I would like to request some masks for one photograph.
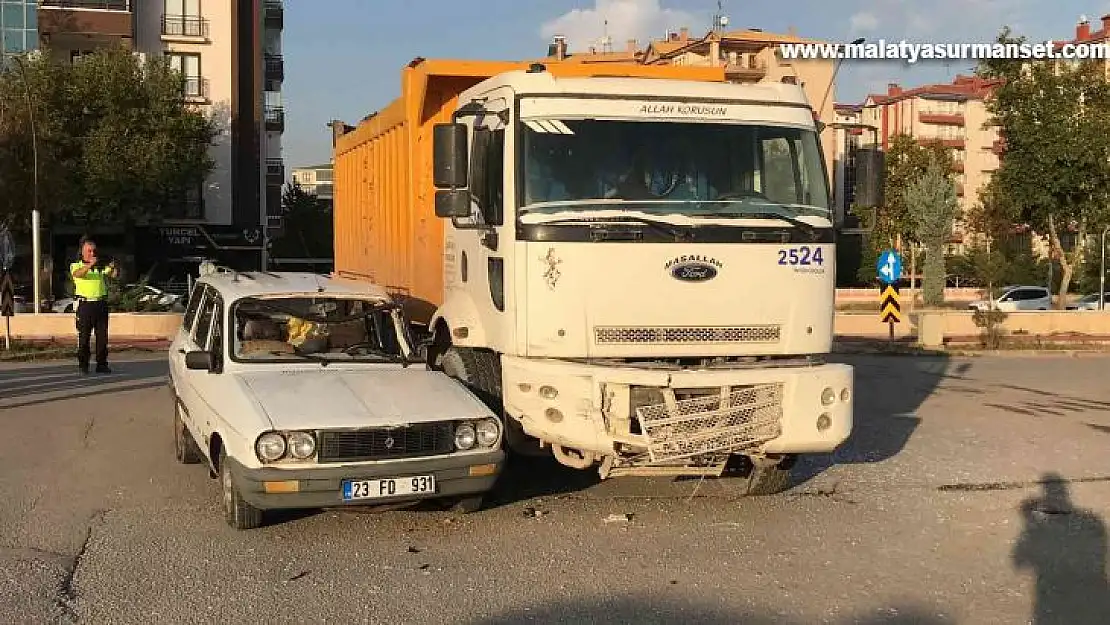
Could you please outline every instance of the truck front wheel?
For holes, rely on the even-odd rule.
[[[538,439],[528,436],[517,421],[505,415],[501,393],[501,372],[496,353],[488,351],[449,346],[437,359],[437,367],[447,375],[458,380],[479,397],[492,411],[501,416],[505,430],[505,440],[510,450],[519,455],[536,456],[550,455],[540,447]]]

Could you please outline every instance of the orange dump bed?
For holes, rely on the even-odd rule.
[[[435,217],[432,177],[432,130],[435,123],[450,122],[460,93],[490,77],[511,71],[528,69],[532,62],[416,60],[402,71],[401,96],[380,112],[362,121],[357,128],[337,138],[334,153],[335,273],[345,277],[370,280],[399,295],[411,297],[433,308],[443,303],[443,221]],[[723,82],[723,68],[659,66],[610,63],[591,64],[544,60],[548,72],[557,77],[639,77]]]

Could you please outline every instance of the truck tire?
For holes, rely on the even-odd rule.
[[[219,460],[219,470],[223,507],[226,521],[228,525],[237,530],[247,530],[259,528],[263,523],[263,511],[243,500],[233,478],[230,464],[227,460],[226,452],[221,448]]]
[[[501,416],[505,432],[504,436],[507,447],[515,454],[526,456],[548,456],[548,452],[540,447],[539,440],[526,434],[519,422],[505,414],[501,391],[501,373],[496,353],[487,351],[449,346],[439,359],[438,367],[447,375],[458,380],[474,393],[496,414]]]
[[[174,433],[175,455],[176,459],[179,463],[188,465],[201,463],[202,458],[201,452],[192,436],[183,421],[181,414],[181,406],[175,401],[174,417],[173,422]]]

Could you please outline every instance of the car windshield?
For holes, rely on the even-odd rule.
[[[338,361],[362,361],[410,363],[415,361],[412,356],[404,319],[397,305],[387,301],[330,297],[302,296],[288,297],[244,298],[236,303],[232,312],[236,330],[232,338],[235,357],[241,360],[270,361],[314,360],[323,362]]]
[[[651,213],[725,217],[756,213],[829,216],[829,197],[824,166],[816,133],[812,130],[742,124],[547,119],[523,121],[523,213],[609,209],[625,201],[637,210]]]

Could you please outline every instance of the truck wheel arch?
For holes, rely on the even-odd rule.
[[[435,342],[435,348],[437,352],[451,345],[459,347],[488,347],[486,335],[477,308],[469,296],[457,296],[449,299],[435,312],[429,322],[429,326],[432,330]],[[460,337],[456,334],[459,329],[465,329],[465,336]]]

